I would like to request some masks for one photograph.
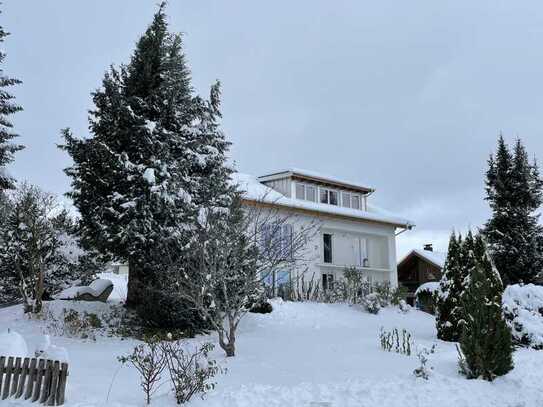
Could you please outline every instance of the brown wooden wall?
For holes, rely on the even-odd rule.
[[[416,255],[412,255],[398,266],[398,281],[400,285],[406,287],[408,290],[408,294],[407,301],[412,305],[414,294],[417,288],[424,283],[434,281],[439,281],[441,277],[441,268],[438,267],[424,259],[419,257]]]

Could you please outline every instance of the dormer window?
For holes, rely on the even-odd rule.
[[[334,205],[338,206],[338,192],[334,190],[323,188],[319,188],[320,192],[320,203]]]
[[[296,185],[296,198],[301,200],[305,200],[313,202],[316,202],[316,186],[297,182]]]
[[[342,192],[342,206],[348,208],[357,209],[361,209],[361,196],[358,194],[351,193],[347,192]]]

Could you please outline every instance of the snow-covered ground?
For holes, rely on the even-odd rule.
[[[341,407],[358,406],[432,406],[489,406],[534,407],[543,405],[543,351],[519,350],[515,353],[515,369],[508,375],[490,383],[479,380],[467,380],[457,373],[457,357],[454,345],[436,340],[433,316],[414,310],[402,315],[397,309],[384,309],[377,315],[371,315],[356,308],[338,304],[294,303],[275,301],[273,313],[267,315],[249,314],[241,325],[235,358],[226,359],[218,346],[213,355],[229,372],[217,378],[217,387],[204,400],[196,399],[189,403],[190,407],[327,406]],[[144,406],[136,372],[126,366],[121,368],[115,357],[128,353],[137,341],[117,338],[99,337],[96,342],[54,336],[51,343],[68,349],[71,370],[67,390],[67,406]],[[378,332],[382,325],[385,329],[404,328],[411,331],[418,346],[437,344],[437,352],[429,357],[434,370],[428,381],[415,377],[412,372],[418,365],[417,357],[385,352],[379,346]],[[20,305],[0,310],[0,327],[13,329],[25,337],[30,352],[42,338],[43,321],[27,321],[22,314]],[[166,383],[152,400],[154,406],[175,406],[175,400]],[[114,282],[118,285],[113,303],[125,293],[124,279],[116,277]],[[1,405],[12,406],[27,405],[23,402],[12,400]],[[216,339],[212,337],[197,337],[193,342]]]

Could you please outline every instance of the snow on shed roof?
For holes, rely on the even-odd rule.
[[[398,263],[399,264],[403,263],[407,258],[413,255],[417,255],[423,258],[437,266],[443,268],[447,256],[447,252],[439,252],[420,249],[414,249],[403,257]]]
[[[352,218],[378,222],[391,224],[399,227],[410,228],[414,226],[414,223],[406,219],[397,216],[387,211],[369,204],[367,206],[369,210],[365,211],[337,206],[290,198],[265,185],[252,175],[240,173],[234,173],[231,177],[233,183],[238,185],[240,190],[244,191],[244,198],[248,200],[255,201],[292,208],[313,211]]]
[[[290,168],[285,170],[275,172],[258,177],[258,180],[264,181],[283,178],[291,176],[297,176],[310,179],[317,181],[339,185],[350,188],[360,190],[364,192],[372,192],[375,190],[362,183],[345,180],[332,176],[309,170],[297,168]]]

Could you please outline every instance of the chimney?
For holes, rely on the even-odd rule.
[[[425,244],[424,246],[424,250],[427,251],[433,252],[433,246],[430,242],[430,244]]]

